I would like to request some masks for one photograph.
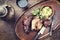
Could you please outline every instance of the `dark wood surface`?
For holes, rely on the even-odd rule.
[[[46,5],[50,6],[49,5],[53,8],[55,14],[54,19],[54,29],[52,30],[55,30],[55,27],[59,24],[60,26],[59,22],[60,24],[60,13],[59,9],[60,11],[60,6],[57,2],[51,1],[45,1],[47,2],[43,2],[36,5],[26,11],[22,16],[22,18],[21,16],[17,22],[16,27],[16,29],[15,30],[18,37],[22,40],[33,40],[37,32],[30,32],[30,34],[28,34],[28,35],[24,33],[23,28],[22,21],[25,15],[30,15],[31,13],[30,12],[37,7],[41,6],[41,7]],[[46,35],[49,31],[49,28],[48,28],[45,33]],[[52,40],[48,38],[49,39],[44,39],[47,40]],[[59,26],[58,25],[58,27],[59,27]],[[48,31],[47,32],[47,30],[48,30]],[[49,37],[49,36],[48,35],[48,37]],[[40,40],[41,40],[41,39],[40,38]],[[43,39],[42,38],[42,40],[43,40]]]
[[[1,0],[0,1],[1,4],[6,4],[10,5],[14,8],[15,12],[15,19],[13,20],[2,20],[4,19],[0,18],[0,40],[19,40],[15,33],[15,26],[14,25],[16,21],[24,12],[23,10],[16,5],[16,0],[2,0],[2,3]],[[28,0],[29,5],[27,6],[30,7],[37,3],[41,1],[44,1],[42,0]],[[52,35],[55,36],[54,38],[53,36],[53,40],[60,40],[59,39],[60,35],[59,34],[60,34],[60,30],[56,32],[56,34]],[[50,37],[46,38],[44,39],[46,40],[50,40]],[[56,36],[56,35],[57,34],[59,35]],[[58,4],[60,4],[59,2]],[[58,7],[58,9],[59,9],[59,8]],[[55,39],[55,38],[56,38],[57,39]]]
[[[15,12],[15,16],[13,17],[16,19],[12,20],[7,20],[0,18],[0,40],[18,40],[20,39],[16,36],[15,31],[15,26],[14,26],[16,21],[23,13],[24,12],[22,8],[21,10],[21,8],[17,6],[16,1],[17,0],[0,0],[0,5],[2,5],[6,4],[10,5],[14,8]],[[35,4],[41,1],[44,1],[42,0],[37,0],[39,1],[35,0],[30,1],[32,0],[28,0],[29,5],[28,6],[30,7]]]

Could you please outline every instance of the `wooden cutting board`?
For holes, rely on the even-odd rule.
[[[16,25],[15,31],[17,36],[18,36],[19,39],[24,40],[33,40],[35,36],[35,35],[38,33],[34,31],[29,33],[29,34],[24,33],[22,21],[25,16],[26,15],[30,15],[32,10],[33,10],[38,7],[42,7],[41,8],[46,5],[48,5],[52,7],[54,11],[55,15],[54,20],[54,27],[53,25],[54,29],[52,30],[55,30],[58,26],[57,27],[58,23],[60,26],[59,22],[60,24],[60,5],[55,2],[51,1],[47,1],[45,2],[39,3],[35,5],[27,10],[26,9],[26,13],[25,11],[24,14],[17,20]],[[49,35],[49,29],[48,27],[44,34],[39,37],[40,40],[42,36],[48,33]]]

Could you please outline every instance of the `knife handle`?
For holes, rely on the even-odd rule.
[[[41,34],[37,34],[34,39],[34,40],[38,40],[38,38],[40,35]]]

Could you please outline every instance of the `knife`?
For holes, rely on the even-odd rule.
[[[50,28],[50,36],[54,35],[53,34],[53,30],[54,20],[54,15],[56,14],[54,14],[51,21],[52,22]]]
[[[46,28],[47,27],[42,27],[41,29],[36,35],[34,39],[34,40],[38,40],[38,37],[42,34],[43,34]]]

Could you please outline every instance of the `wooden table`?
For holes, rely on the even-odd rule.
[[[23,9],[19,8],[16,4],[16,0],[1,0],[5,2],[3,3],[6,4],[10,5],[14,8],[15,12],[15,19],[13,20],[8,21],[10,20],[7,21],[2,19],[0,19],[0,40],[19,40],[15,33],[15,26],[14,25],[17,19],[24,13]],[[29,5],[28,6],[30,7],[37,3],[41,1],[44,1],[42,0],[28,0]],[[45,38],[45,40],[50,40],[49,36],[48,38]],[[57,36],[56,39],[57,40],[58,38]],[[59,30],[58,33],[60,32]],[[53,39],[54,40],[55,40],[55,38]],[[59,9],[59,8],[58,7],[58,9]],[[58,34],[58,36],[59,36],[59,35]]]
[[[24,11],[16,5],[16,0],[4,0],[0,0],[1,5],[2,4],[7,4],[10,5],[14,8],[15,12],[15,19],[14,20],[10,20],[6,21],[8,20],[2,20],[4,19],[0,18],[0,40],[19,40],[15,33],[15,26],[14,25],[17,19],[22,15]],[[40,0],[37,1],[38,0],[31,0],[33,1],[29,0],[28,0],[29,4],[30,2],[29,7],[32,5],[37,4],[35,3],[40,2]],[[42,1],[44,0],[41,0]],[[5,3],[3,3],[3,2],[4,2]],[[32,4],[31,5],[31,3],[32,3]],[[2,1],[2,3],[1,2]]]
[[[23,32],[23,28],[22,27],[23,25],[22,25],[22,20],[25,14],[27,15],[27,14],[30,14],[31,10],[35,9],[37,7],[41,6],[41,7],[45,5],[49,5],[53,7],[55,14],[54,22],[56,22],[54,23],[54,29],[53,30],[55,30],[55,27],[59,24],[60,25],[59,23],[60,23],[60,11],[59,11],[60,9],[59,7],[60,7],[60,5],[57,2],[54,1],[46,1],[46,2],[39,3],[38,4],[30,8],[24,13],[23,16],[20,17],[18,20],[16,24],[16,28],[15,30],[18,37],[22,40],[33,40],[34,36],[36,35],[36,32],[31,32],[29,35],[27,35]],[[46,40],[51,40],[50,37],[48,36],[49,38],[47,39]],[[46,31],[49,30],[48,28]],[[45,35],[47,32],[45,32]],[[39,39],[42,40],[42,39],[40,39],[41,37]],[[45,40],[45,39],[44,40]]]

